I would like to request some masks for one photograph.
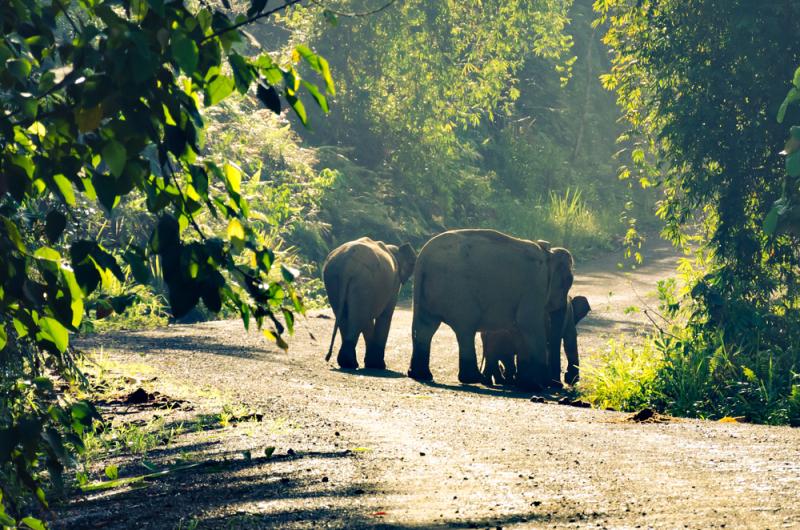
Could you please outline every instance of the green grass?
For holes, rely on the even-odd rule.
[[[500,200],[496,209],[497,217],[488,227],[496,228],[526,239],[541,239],[549,241],[554,245],[568,248],[572,253],[577,255],[612,249],[615,245],[615,236],[621,232],[621,225],[618,216],[592,209],[583,197],[581,191],[576,189],[568,189],[562,194],[552,192],[542,201],[523,201],[517,198],[507,198]]]
[[[633,346],[620,339],[611,339],[608,346],[590,366],[583,367],[582,379],[578,387],[581,396],[597,407],[614,409],[624,411],[634,411],[653,404],[659,397],[658,380],[663,363],[661,356],[653,346],[652,340],[648,339],[640,346]]]

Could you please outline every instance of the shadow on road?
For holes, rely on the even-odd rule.
[[[375,369],[363,368],[355,370],[351,369],[333,368],[332,371],[344,373],[351,375],[366,377],[383,378],[390,378],[394,379],[407,377],[406,374],[388,369],[379,370],[381,369]]]
[[[474,385],[454,384],[440,383],[433,381],[419,381],[419,384],[435,388],[460,392],[465,392],[480,395],[484,395],[522,399],[529,399],[533,393],[520,391],[512,387],[487,387]]]

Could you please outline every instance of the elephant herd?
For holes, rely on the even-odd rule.
[[[412,340],[413,346],[408,375],[416,380],[429,381],[433,379],[430,369],[431,340],[441,323],[448,324],[456,334],[459,350],[459,381],[465,384],[514,384],[529,391],[561,385],[561,344],[563,339],[568,360],[566,383],[573,384],[579,377],[576,324],[591,310],[586,297],[568,295],[574,279],[572,255],[564,248],[553,248],[545,241],[532,241],[515,238],[494,230],[466,229],[448,231],[434,237],[423,246],[418,255],[410,245],[395,246],[365,238],[346,243],[331,252],[323,265],[323,278],[330,303],[335,315],[335,324],[326,360],[330,360],[337,328],[342,338],[337,360],[340,368],[357,369],[356,346],[359,336],[363,335],[366,346],[364,365],[368,368],[385,369],[384,353],[392,317],[401,285],[414,275]],[[483,367],[479,370],[475,346],[475,335],[481,333],[483,348]]]

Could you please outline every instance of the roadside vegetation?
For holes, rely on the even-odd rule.
[[[696,247],[694,258],[683,262],[677,283],[663,283],[660,288],[657,331],[641,353],[616,342],[608,355],[616,361],[602,365],[583,385],[590,399],[626,408],[645,404],[678,415],[714,418],[739,417],[751,422],[800,425],[800,305],[797,200],[800,171],[800,107],[800,54],[787,29],[800,15],[795,2],[771,2],[768,6],[744,1],[698,1],[641,2],[609,1],[596,3],[601,20],[610,24],[603,41],[613,50],[611,71],[602,78],[604,85],[615,92],[630,129],[624,136],[637,141],[620,176],[659,185],[665,194],[657,209],[666,224],[663,234],[681,248]],[[712,50],[712,60],[696,50]],[[669,39],[655,38],[668,32]]]

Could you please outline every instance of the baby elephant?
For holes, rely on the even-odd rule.
[[[506,384],[512,383],[516,374],[514,353],[516,349],[516,338],[514,332],[503,330],[480,333],[483,346],[484,358],[482,373],[484,384]],[[577,343],[577,332],[576,325],[587,315],[591,308],[586,297],[582,296],[570,297],[561,331],[550,329],[548,335],[548,350],[555,355],[560,356],[561,343],[563,339],[565,352],[568,360],[568,366],[565,376],[565,381],[571,385],[576,383],[579,379],[579,357]]]
[[[331,358],[337,328],[340,332],[342,342],[337,359],[340,368],[357,369],[356,346],[359,335],[363,334],[366,345],[365,366],[369,368],[385,369],[384,351],[400,287],[413,273],[416,257],[414,249],[408,244],[400,246],[390,245],[364,237],[341,245],[329,254],[323,266],[323,278],[329,301],[335,315],[335,323],[326,361]]]

